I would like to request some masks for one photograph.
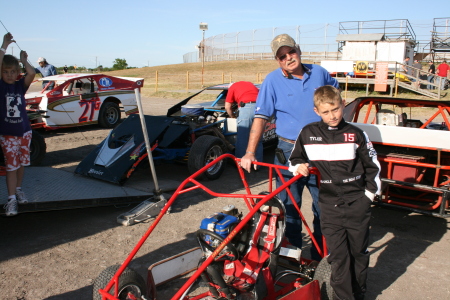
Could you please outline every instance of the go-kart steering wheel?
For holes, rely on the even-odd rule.
[[[197,238],[203,251],[207,250],[211,252],[215,251],[217,248],[224,240],[220,235],[214,232],[204,229],[199,229],[197,232]],[[239,253],[234,245],[232,245],[230,241],[214,259],[214,261],[219,261],[228,260],[233,261],[239,259]],[[209,238],[206,237],[209,236]]]

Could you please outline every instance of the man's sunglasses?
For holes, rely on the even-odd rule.
[[[283,55],[277,58],[281,61],[282,61],[286,60],[287,56],[287,54],[292,55],[296,53],[296,49],[294,47],[293,49],[288,52],[288,53]]]

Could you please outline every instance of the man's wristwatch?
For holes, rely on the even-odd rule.
[[[6,49],[4,48],[0,48],[0,50],[4,52],[5,53],[6,53]]]

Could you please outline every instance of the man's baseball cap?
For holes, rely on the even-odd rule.
[[[47,60],[43,57],[39,57],[37,61],[37,63],[44,62]]]
[[[271,46],[274,56],[276,56],[278,49],[284,46],[288,46],[294,48],[296,44],[294,39],[290,36],[287,34],[280,34],[273,39],[271,43]]]

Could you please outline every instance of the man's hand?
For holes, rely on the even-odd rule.
[[[257,161],[255,155],[255,154],[248,152],[241,158],[240,166],[248,172],[250,173],[251,169],[251,166],[253,161]],[[254,165],[254,169],[256,170],[257,169],[257,165]]]

